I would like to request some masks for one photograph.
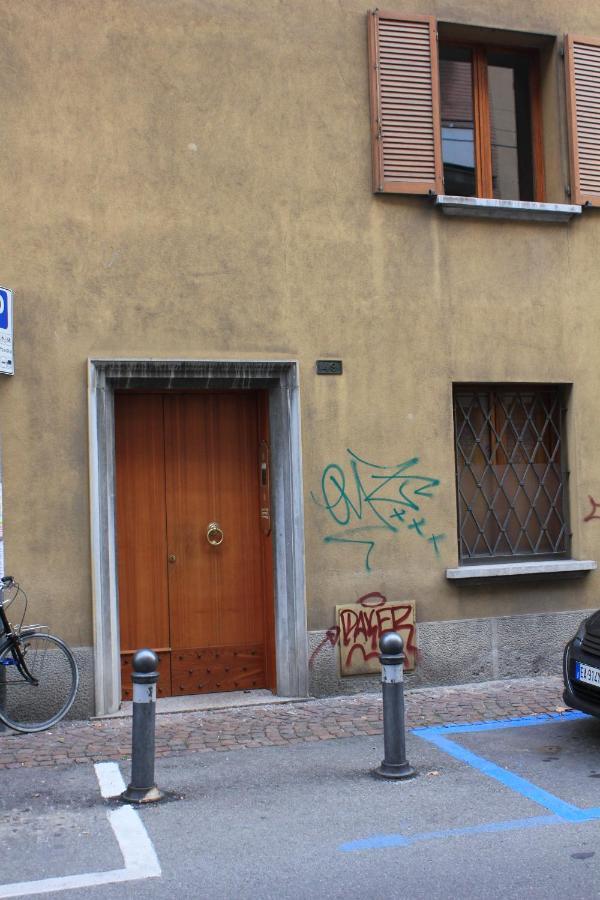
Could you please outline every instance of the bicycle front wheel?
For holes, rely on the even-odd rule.
[[[28,671],[37,683],[32,685],[22,674],[18,663],[16,650],[9,646],[0,653],[0,719],[9,727],[20,732],[37,732],[45,730],[58,722],[67,714],[75,699],[79,679],[77,666],[72,653],[65,643],[55,636],[39,631],[19,639],[19,646]]]

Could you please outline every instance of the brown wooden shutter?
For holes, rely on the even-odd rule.
[[[409,16],[399,13],[376,10],[368,14],[373,177],[373,191],[416,194],[443,193],[441,150],[439,88],[436,20],[429,16]]]
[[[565,40],[565,60],[567,105],[571,170],[571,199],[573,203],[600,206],[600,40],[566,35]]]

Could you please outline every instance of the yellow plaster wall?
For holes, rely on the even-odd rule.
[[[598,394],[595,364],[600,335],[598,246],[600,214],[592,210],[568,226],[444,219],[423,199],[373,196],[371,189],[365,4],[352,0],[226,0],[218,4],[194,0],[0,0],[3,64],[0,69],[2,227],[0,231],[0,282],[15,290],[16,376],[0,381],[6,564],[30,589],[33,617],[47,619],[73,643],[91,643],[86,363],[87,357],[295,358],[301,365],[308,627],[325,628],[334,623],[334,607],[371,591],[416,602],[420,621],[575,608],[596,604],[598,575],[583,581],[464,590],[447,585],[443,569],[457,563],[451,384],[459,380],[571,382],[570,443],[573,556],[596,559],[600,546],[600,521],[583,524],[590,493],[600,500]],[[434,533],[445,533],[438,560],[427,541],[403,529],[378,541],[367,573],[362,547],[324,542],[332,523],[312,498],[327,464],[347,465],[346,448],[377,464],[396,464],[416,456],[420,473],[440,479],[442,485],[422,509]],[[600,7],[594,2],[389,1],[391,9],[434,14],[444,20],[562,35],[566,31],[600,36]],[[554,52],[545,63],[546,159],[551,199],[562,203],[566,165],[559,56]],[[317,357],[343,358],[343,377],[316,377]]]

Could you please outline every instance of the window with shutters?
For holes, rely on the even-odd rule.
[[[456,385],[454,389],[454,417],[460,564],[521,559],[554,559],[568,557],[570,535],[567,521],[565,427],[566,404],[563,387],[555,385]]]
[[[369,13],[369,46],[373,181],[374,192],[438,195],[545,203],[539,46],[528,46],[527,39],[554,41],[546,36],[516,36],[512,46],[485,39],[485,30],[458,26],[458,31],[477,31],[477,41],[447,36],[456,26],[439,25],[434,17],[377,11]],[[564,67],[566,76],[567,118],[571,166],[570,203],[600,205],[600,40],[568,36],[564,40]],[[565,197],[558,197],[554,203],[565,203]]]

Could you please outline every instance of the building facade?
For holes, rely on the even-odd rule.
[[[355,1],[152,0],[0,0],[4,61],[0,78],[5,141],[0,162],[4,217],[0,282],[14,291],[14,376],[0,376],[4,566],[28,589],[30,613],[76,646],[83,679],[77,714],[108,713],[119,705],[132,651],[145,644],[159,650],[164,694],[266,687],[290,697],[374,688],[374,675],[345,675],[343,652],[395,623],[393,606],[415,605],[413,684],[436,684],[560,671],[560,650],[586,610],[597,606],[600,493],[594,363],[600,332],[595,290],[600,281],[600,9],[593,2],[474,3],[469,0],[392,0],[384,13]],[[339,605],[355,609],[354,619],[338,619]]]

